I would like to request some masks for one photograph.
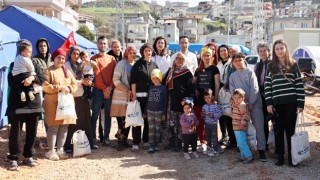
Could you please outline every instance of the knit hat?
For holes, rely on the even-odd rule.
[[[59,55],[63,55],[65,58],[67,54],[62,48],[59,48],[55,51],[54,51],[51,57],[51,61],[55,61],[53,60]]]
[[[151,78],[157,77],[160,81],[161,83],[162,79],[162,74],[160,70],[161,69],[154,69],[151,73]]]
[[[208,47],[206,46],[202,48],[201,52],[201,56],[204,55],[202,54],[206,52],[210,53],[210,56],[212,56],[212,50]]]

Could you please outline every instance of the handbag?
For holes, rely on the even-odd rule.
[[[141,111],[140,104],[136,99],[135,101],[133,101],[129,102],[127,106],[126,113],[125,126],[126,128],[130,126],[136,127],[137,126],[143,126],[144,124],[144,122]]]
[[[232,117],[232,111],[230,102],[231,96],[230,92],[226,89],[222,88],[219,91],[218,99],[220,106],[221,104],[222,111],[222,115],[223,115],[227,116]]]
[[[252,149],[253,150],[257,151],[255,150],[257,150],[257,146],[256,131],[255,127],[253,125],[249,119],[247,131],[247,141],[249,145]],[[250,114],[249,117],[250,119]]]
[[[56,110],[56,115],[55,120],[73,119],[77,119],[77,115],[76,115],[74,98],[72,94],[68,93],[59,92],[58,95],[58,102]]]
[[[297,115],[296,129],[295,133],[291,138],[291,144],[292,164],[295,165],[310,157],[310,149],[308,133],[305,129],[305,127],[302,127],[304,122],[304,117],[303,112]],[[300,122],[300,125],[297,123]]]
[[[77,131],[73,133],[73,138],[72,136],[71,144],[73,144],[73,157],[77,157],[89,154],[91,154],[91,151],[90,144],[87,137],[85,133],[85,131],[81,130],[77,130]]]

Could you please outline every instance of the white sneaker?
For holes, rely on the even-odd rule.
[[[26,102],[26,96],[24,92],[21,92],[20,97],[22,102]]]
[[[35,97],[32,91],[29,91],[28,93],[30,100],[30,101],[34,101]]]
[[[203,152],[206,151],[207,151],[207,145],[205,144],[200,145],[202,146]]]
[[[47,151],[49,152],[45,153],[45,157],[50,160],[55,161],[56,161],[60,159],[58,155],[55,150],[50,150],[52,151]]]
[[[186,160],[190,160],[191,158],[189,154],[190,153],[184,153],[184,157]]]
[[[60,159],[68,159],[69,157],[65,152],[63,149],[59,149],[57,152],[58,155]]]
[[[132,150],[137,151],[139,151],[139,149],[138,145],[133,145],[132,148]]]
[[[192,153],[194,157],[195,158],[199,158],[199,156],[196,151]]]

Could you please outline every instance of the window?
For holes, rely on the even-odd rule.
[[[37,9],[37,14],[44,15],[44,11],[40,9]]]
[[[192,19],[190,19],[188,20],[187,21],[188,24],[192,24]]]
[[[301,28],[307,28],[308,27],[308,23],[301,23]]]
[[[171,36],[171,34],[167,34],[167,37],[170,38]]]

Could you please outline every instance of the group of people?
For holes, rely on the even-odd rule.
[[[278,128],[275,137],[276,153],[278,158],[276,165],[284,165],[284,133],[290,138],[294,132],[297,113],[303,111],[304,105],[304,93],[300,71],[295,61],[290,57],[287,45],[282,39],[273,43],[272,56],[268,45],[264,42],[258,45],[257,50],[261,60],[252,71],[247,67],[244,57],[240,52],[240,48],[224,45],[218,46],[214,43],[208,43],[202,48],[199,61],[194,53],[188,51],[189,41],[188,36],[181,36],[179,40],[180,51],[170,56],[168,52],[166,39],[162,37],[157,37],[153,45],[145,44],[140,48],[141,59],[136,60],[137,48],[129,45],[123,53],[118,39],[111,42],[111,50],[108,52],[108,40],[103,35],[96,40],[99,53],[91,57],[87,51],[83,51],[77,46],[71,46],[68,52],[59,48],[50,55],[49,41],[41,37],[36,43],[37,55],[32,58],[32,44],[27,40],[22,40],[17,43],[18,55],[9,68],[8,82],[10,87],[8,106],[6,113],[10,120],[11,126],[9,141],[9,170],[16,170],[18,166],[18,160],[20,152],[20,136],[22,124],[26,124],[26,137],[23,153],[24,158],[23,163],[30,166],[37,166],[38,162],[32,157],[35,153],[34,147],[39,115],[43,113],[46,127],[48,151],[44,156],[51,160],[68,159],[68,152],[73,152],[71,141],[73,133],[79,129],[84,130],[89,140],[91,149],[98,149],[96,130],[99,117],[102,123],[99,123],[100,141],[103,146],[115,146],[110,140],[111,118],[116,117],[118,126],[118,130],[115,136],[118,141],[116,148],[120,151],[127,147],[138,152],[141,141],[147,148],[149,153],[154,153],[160,150],[159,144],[165,142],[166,148],[179,152],[182,148],[184,159],[198,158],[198,150],[209,156],[217,156],[227,149],[240,149],[240,161],[251,163],[254,158],[246,140],[247,123],[251,120],[256,130],[257,148],[262,162],[266,161],[265,151],[268,147],[266,141],[268,137],[269,128],[268,123],[270,115],[279,115],[273,126]],[[56,119],[56,111],[59,93],[71,93],[74,98],[77,118]],[[139,101],[144,122],[144,126],[126,127],[126,113],[128,101]],[[230,104],[233,112],[225,113],[219,98],[221,91],[231,94]],[[287,137],[288,151],[288,163],[292,166],[290,150],[292,141]],[[131,129],[132,133],[132,145],[128,141],[128,135]],[[222,137],[218,142],[218,122]],[[197,150],[197,139],[202,144]],[[192,154],[188,150],[190,144],[192,148]],[[221,149],[221,145],[227,146]]]

